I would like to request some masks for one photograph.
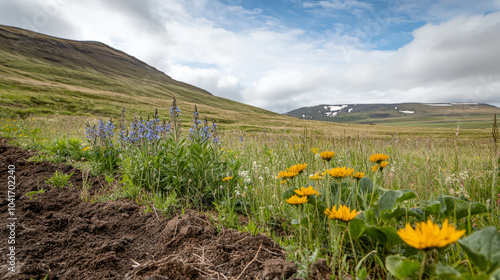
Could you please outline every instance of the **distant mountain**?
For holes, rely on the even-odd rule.
[[[500,108],[488,104],[472,103],[400,103],[398,104],[340,104],[332,105],[326,104],[310,107],[304,107],[285,113],[287,115],[302,119],[317,120],[342,123],[363,124],[400,125],[418,126],[447,127],[460,125],[464,127],[474,128],[491,127],[491,123],[494,113],[500,114]]]

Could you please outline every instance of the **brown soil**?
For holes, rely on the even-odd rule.
[[[5,139],[0,139],[1,200],[0,205],[1,235],[0,256],[0,279],[43,279],[48,275],[48,279],[252,279],[292,279],[297,269],[293,263],[285,261],[284,252],[270,239],[263,235],[255,236],[226,229],[218,231],[205,215],[191,210],[169,219],[155,213],[145,213],[133,202],[123,200],[101,203],[84,202],[81,198],[82,172],[67,165],[57,165],[45,162],[28,162],[27,159],[36,153],[7,145]],[[8,165],[14,165],[16,182],[14,216],[9,215],[9,201],[5,199],[8,193]],[[72,186],[54,188],[45,183],[45,178],[51,177],[55,171],[74,173],[69,182]],[[89,177],[90,193],[96,192],[108,184],[103,179]],[[8,272],[7,256],[11,251],[9,246],[14,246],[16,273]],[[10,222],[9,217],[15,217],[15,245],[7,245],[11,232],[7,226]],[[30,200],[25,194],[40,188],[46,189],[45,193],[37,195]]]

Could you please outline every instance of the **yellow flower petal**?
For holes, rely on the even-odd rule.
[[[290,204],[297,205],[305,203],[308,201],[308,197],[306,196],[302,196],[302,197],[295,195],[294,195],[288,199],[286,199],[286,203],[287,202]]]
[[[406,224],[405,229],[399,229],[397,232],[400,237],[405,243],[414,248],[422,250],[430,248],[440,248],[456,242],[461,237],[465,234],[465,230],[457,230],[452,226],[448,224],[448,220],[445,220],[440,228],[438,224],[434,224],[430,219],[426,222],[417,223],[414,229],[409,223]]]

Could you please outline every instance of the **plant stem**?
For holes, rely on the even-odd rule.
[[[371,197],[370,202],[368,207],[372,207],[371,206],[373,199],[375,191],[376,185],[376,181],[378,173],[380,169],[380,165],[374,175],[373,180],[372,194]]]
[[[354,209],[360,209],[357,206],[357,195],[359,187],[359,181],[361,180],[357,179],[356,178],[356,183],[354,193]]]
[[[325,169],[327,178],[328,178],[327,182],[326,191],[326,200],[327,208],[331,208],[330,190],[330,183],[331,177],[328,171],[327,164],[326,160],[325,162],[324,160]]]
[[[340,207],[341,203],[342,187],[341,188],[342,184],[342,179],[339,179],[338,194],[337,208],[338,207]]]
[[[419,276],[419,280],[421,280],[423,276],[425,265],[427,258],[427,253],[426,251],[422,251],[423,255],[423,259],[421,265],[420,274]]]
[[[355,248],[353,242],[352,236],[350,232],[349,225],[347,225],[347,230],[349,235],[351,246],[353,251],[353,255],[355,259],[356,264],[356,266],[358,262],[357,259]]]

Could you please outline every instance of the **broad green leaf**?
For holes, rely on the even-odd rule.
[[[283,195],[283,199],[286,200],[293,196],[294,195],[296,195],[295,190],[297,188],[292,188],[294,187],[290,188],[289,188],[284,191]]]
[[[395,228],[386,226],[384,227],[378,227],[370,226],[365,229],[365,234],[366,234],[374,240],[379,242],[385,246],[385,247],[389,247],[397,244],[401,242],[402,242]]]
[[[412,190],[408,190],[404,189],[406,190],[389,190],[384,193],[380,198],[378,203],[379,211],[386,210],[391,210],[397,202],[401,202],[407,200],[412,199],[416,197],[416,195]]]
[[[489,227],[473,233],[469,236],[458,241],[461,246],[467,254],[469,258],[480,270],[489,274],[499,267],[500,267],[500,235],[495,227]]]
[[[371,193],[373,189],[373,182],[367,177],[363,177],[359,182],[359,187],[361,192],[365,194],[367,193]]]
[[[398,204],[394,209],[390,210],[384,210],[380,212],[380,216],[383,221],[387,222],[389,219],[394,218],[399,219],[399,218],[408,216],[408,217],[412,216],[415,217],[422,218],[422,215],[412,209],[408,209],[401,207]]]
[[[349,230],[353,239],[358,239],[361,237],[365,230],[367,226],[365,220],[357,218],[355,218],[349,222]]]
[[[445,265],[440,262],[438,262],[437,266],[436,264],[435,272],[439,279],[456,279],[461,277],[461,273],[453,267],[449,265]]]
[[[376,224],[376,213],[374,209],[373,208],[369,208],[368,210],[363,211],[361,215],[363,216],[368,223],[368,224],[372,224],[372,225]]]
[[[389,272],[394,276],[399,279],[404,279],[409,277],[419,270],[421,266],[421,263],[417,261],[406,259],[398,255],[393,255],[386,258],[386,267]]]
[[[493,278],[491,278],[487,275],[483,273],[480,273],[472,276],[468,274],[464,274],[460,279],[461,280],[497,280]]]
[[[445,215],[449,217],[455,217],[457,220],[468,216],[470,206],[470,214],[473,215],[479,214],[488,212],[486,205],[478,202],[470,202],[450,196],[440,196],[437,200],[446,206],[446,210],[444,212]]]
[[[500,267],[494,271],[490,274],[490,279],[495,280],[500,280]]]
[[[414,255],[419,252],[419,250],[410,246],[406,244],[404,244],[404,254],[402,254],[406,257],[408,257]]]
[[[429,215],[438,215],[441,211],[442,206],[441,202],[436,200],[431,200],[433,201],[424,201],[420,202],[422,209],[425,213],[426,217]],[[442,207],[445,208],[446,206]]]
[[[315,205],[317,209],[319,215],[321,216],[323,215],[325,210],[326,210],[327,206],[325,202],[321,200],[316,198],[314,198],[315,202]]]
[[[397,198],[397,202],[401,202],[412,199],[417,197],[416,193],[414,191],[406,189],[403,189],[395,191],[402,194]]]
[[[380,197],[378,204],[378,207],[379,211],[387,210],[391,210],[394,206],[396,202],[397,196],[396,198],[396,193],[393,191],[388,191]]]
[[[356,272],[356,280],[365,280],[367,276],[367,269],[364,265],[363,268],[362,268]]]
[[[300,224],[305,227],[308,228],[310,227],[309,224],[310,221],[312,224],[313,220],[312,221],[313,217],[310,217],[308,220],[308,215],[304,216],[306,217],[303,217]]]

